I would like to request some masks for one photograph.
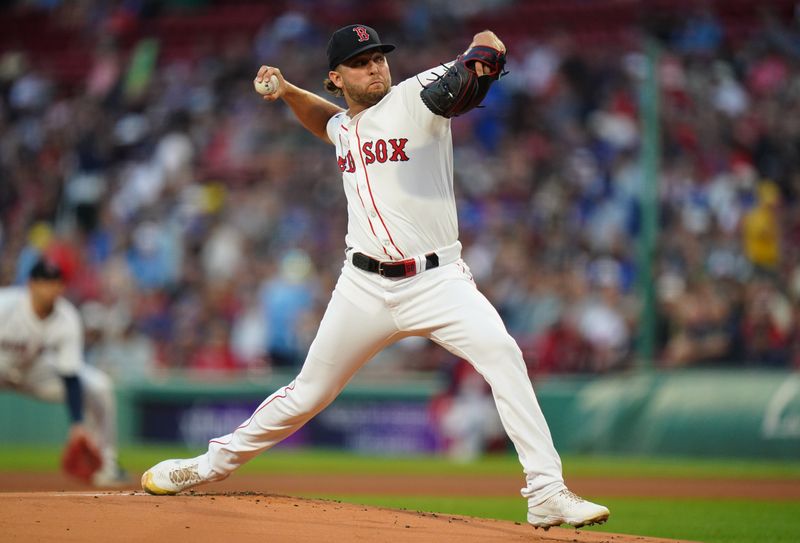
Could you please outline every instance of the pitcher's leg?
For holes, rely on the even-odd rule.
[[[441,320],[429,337],[458,356],[470,362],[489,384],[504,428],[514,445],[526,475],[527,485],[522,491],[525,498],[544,499],[564,489],[561,461],[552,441],[551,434],[532,387],[519,347],[507,331],[497,311],[470,281],[455,277],[438,283],[430,298],[439,307],[426,309],[424,301],[419,309],[431,315],[442,315]]]
[[[300,374],[288,385],[275,392],[260,405],[249,419],[230,434],[211,440],[205,459],[200,459],[200,474],[204,473],[204,460],[213,478],[225,477],[245,462],[289,436],[331,402],[348,382],[354,373],[381,349],[393,341],[397,331],[388,311],[372,311],[354,303],[335,290]]]

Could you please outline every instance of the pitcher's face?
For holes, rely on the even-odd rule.
[[[367,51],[348,60],[338,66],[336,71],[332,71],[329,75],[332,82],[343,90],[348,104],[354,104],[366,108],[376,104],[388,93],[391,86],[391,77],[387,59],[382,51]]]

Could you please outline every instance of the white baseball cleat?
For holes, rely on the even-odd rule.
[[[528,506],[527,521],[536,528],[542,528],[546,529],[563,524],[569,524],[575,528],[579,528],[588,525],[604,523],[608,518],[610,513],[606,507],[588,501],[565,489],[536,505]]]
[[[213,477],[201,475],[198,469],[199,463],[197,458],[190,459],[172,459],[163,461],[152,467],[143,474],[141,480],[142,489],[151,495],[173,495],[201,484],[219,480],[226,477]]]

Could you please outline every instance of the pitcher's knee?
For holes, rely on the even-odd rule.
[[[299,379],[293,393],[294,399],[298,407],[301,414],[316,413],[320,411],[334,400],[338,393],[338,390],[331,390],[326,386],[320,386],[317,384],[305,383]]]

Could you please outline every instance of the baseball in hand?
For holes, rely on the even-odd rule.
[[[279,81],[276,75],[272,75],[268,80],[260,82],[256,79],[254,81],[254,85],[255,89],[259,94],[264,95],[268,95],[274,93],[278,89]]]

